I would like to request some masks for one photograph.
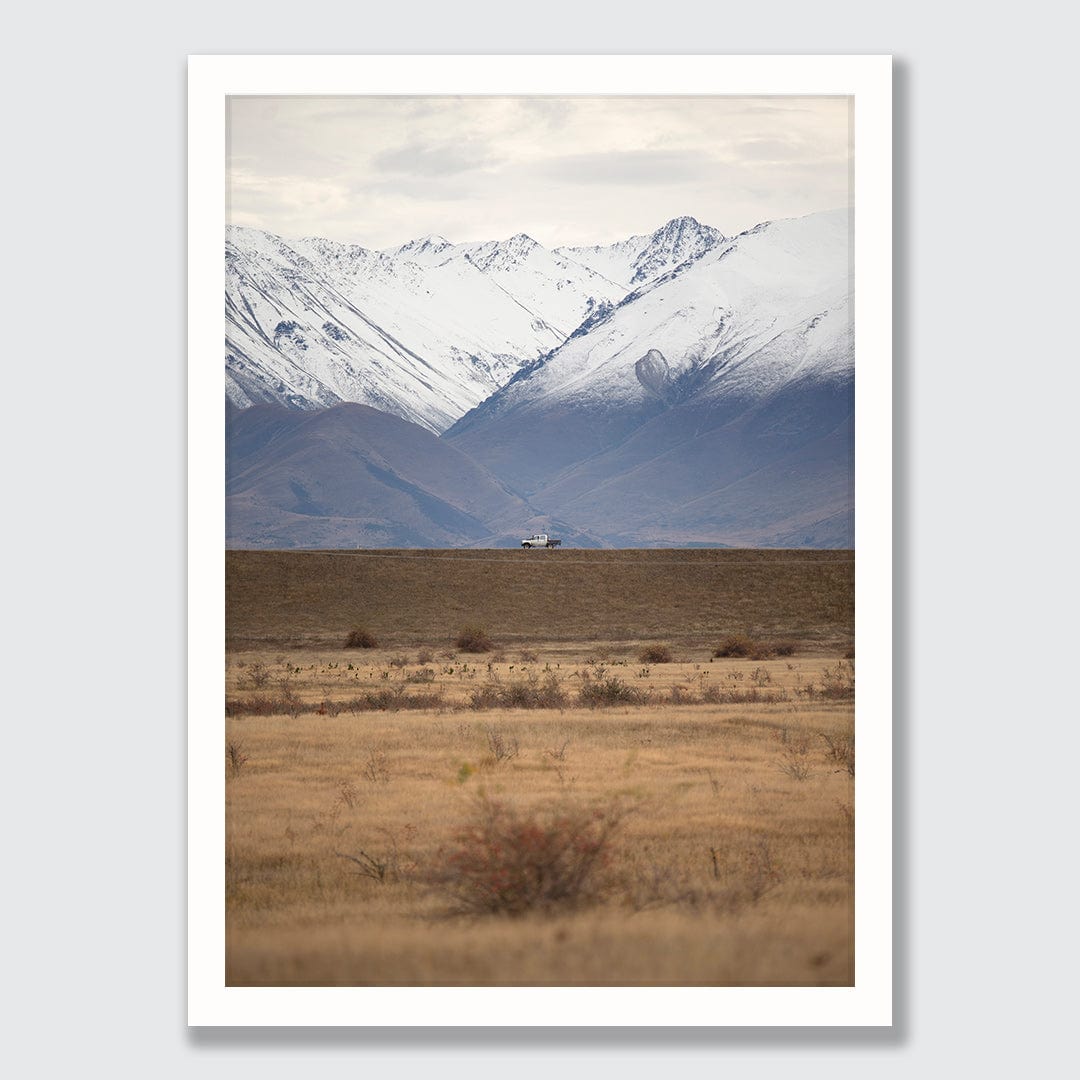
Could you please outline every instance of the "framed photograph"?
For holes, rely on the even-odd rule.
[[[189,57],[189,1025],[432,1026],[887,1026],[892,1023],[891,488],[891,59],[886,56],[383,56]]]

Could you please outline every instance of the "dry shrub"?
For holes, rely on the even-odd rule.
[[[584,683],[578,694],[580,704],[590,707],[599,707],[607,705],[646,704],[650,701],[651,696],[647,690],[638,690],[613,676],[605,679],[590,680]]]
[[[776,767],[785,775],[794,780],[803,781],[809,778],[813,773],[808,741],[804,738],[788,743],[784,746],[780,759],[775,762]]]
[[[235,741],[230,741],[227,745],[227,759],[231,775],[235,777],[239,776],[249,757],[244,750],[242,743]]]
[[[371,711],[391,711],[436,709],[442,707],[443,703],[442,693],[438,691],[406,693],[404,686],[368,692],[341,702],[342,708],[353,714]]]
[[[836,771],[846,771],[850,776],[855,777],[855,742],[853,734],[845,734],[833,735],[823,732],[819,735],[826,745],[825,754],[826,761],[836,766]]]
[[[470,694],[470,706],[475,709],[506,708],[563,708],[567,702],[566,695],[553,672],[543,681],[534,678],[524,681],[509,683],[491,682],[472,690]]]
[[[749,657],[758,644],[744,634],[732,634],[727,636],[715,650],[713,656],[720,658],[736,658]]]
[[[671,663],[673,660],[671,649],[666,645],[662,644],[654,644],[645,648],[639,655],[639,662],[644,664],[659,663]]]
[[[689,704],[768,704],[786,702],[789,698],[788,692],[784,687],[773,691],[763,690],[754,684],[744,689],[740,686],[706,686],[697,698],[687,695],[678,703]]]
[[[435,659],[435,655],[431,649],[425,648],[420,650],[417,656],[416,662],[421,665],[426,665],[431,663]]]
[[[366,649],[377,648],[379,644],[378,638],[369,630],[365,627],[361,626],[353,629],[349,634],[345,643],[345,648],[361,648]]]
[[[272,674],[265,664],[259,661],[254,661],[241,681],[241,685],[255,689],[263,689],[269,682]]]
[[[495,647],[494,643],[482,627],[475,625],[465,625],[459,632],[455,640],[455,645],[460,651],[468,653],[484,653],[493,651]]]
[[[367,780],[372,783],[389,783],[391,775],[386,755],[380,749],[369,749],[368,758],[363,767],[362,773]]]
[[[288,715],[295,718],[304,714],[338,716],[343,710],[355,714],[362,712],[439,709],[444,703],[441,691],[407,693],[404,684],[397,687],[367,692],[361,695],[339,701],[304,702],[293,692],[283,692],[280,697],[260,696],[227,699],[225,709],[226,716],[255,716]]]
[[[713,657],[730,658],[746,658],[760,661],[774,658],[778,656],[792,656],[798,650],[798,642],[790,639],[771,641],[755,639],[743,634],[731,634],[726,637],[713,653]]]
[[[447,899],[453,913],[519,916],[535,911],[548,912],[572,910],[602,902],[612,886],[605,872],[610,863],[612,844],[625,813],[617,808],[595,809],[566,805],[532,813],[521,812],[501,802],[481,796],[472,822],[457,832],[453,849],[440,853],[440,865],[427,875],[427,882]]]
[[[518,741],[515,737],[506,735],[499,729],[492,726],[487,726],[486,731],[488,746],[495,763],[498,764],[509,761],[518,756],[520,749]]]
[[[850,660],[840,660],[834,666],[822,668],[820,683],[811,683],[797,691],[811,700],[844,701],[855,700],[855,671],[854,662]]]
[[[348,860],[356,867],[353,872],[356,876],[368,878],[381,884],[406,878],[415,866],[414,861],[400,850],[397,831],[386,828],[377,830],[383,838],[378,848],[357,849],[355,854],[337,851],[334,853],[340,858]],[[402,838],[406,843],[415,837],[415,829],[411,826],[406,826],[402,831]]]
[[[282,678],[279,683],[279,692],[277,696],[262,694],[250,697],[226,699],[225,710],[226,716],[246,715],[251,716],[288,715],[295,718],[305,712],[315,711],[316,706],[304,703],[293,687],[289,678]]]

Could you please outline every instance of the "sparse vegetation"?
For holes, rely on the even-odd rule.
[[[807,698],[830,701],[853,701],[855,696],[855,678],[854,661],[842,660],[821,670],[818,683],[810,682],[800,690]]]
[[[492,652],[496,646],[482,626],[474,625],[465,625],[458,633],[454,642],[457,649],[463,652],[474,654]]]
[[[727,636],[713,652],[715,658],[746,658],[754,660],[766,660],[775,658],[793,656],[798,650],[798,642],[790,639],[782,639],[774,641],[755,639],[743,634],[733,634]]]
[[[470,691],[469,704],[473,709],[480,710],[495,708],[523,708],[528,709],[551,708],[564,708],[568,698],[555,675],[549,674],[545,679],[533,678],[507,683],[492,681]]]
[[[242,744],[236,741],[229,741],[226,748],[227,760],[230,772],[233,777],[238,777],[247,761],[248,761],[248,756],[244,751]]]
[[[371,855],[360,849],[356,854],[352,854],[337,852],[338,857],[346,859],[353,863],[358,869],[353,872],[359,876],[366,877],[381,883],[386,880],[389,864],[385,857]]]
[[[346,648],[373,649],[379,647],[379,641],[376,635],[365,627],[359,626],[351,630],[346,638],[345,645]]]
[[[825,743],[825,758],[828,763],[837,767],[837,771],[842,771],[854,778],[855,772],[855,741],[853,733],[846,732],[838,733],[820,732],[819,736]]]
[[[605,706],[648,703],[650,696],[649,692],[630,686],[614,675],[606,678],[589,680],[584,682],[578,694],[580,704],[593,708]]]
[[[381,750],[375,749],[369,749],[367,759],[362,770],[364,776],[370,783],[389,783],[391,776],[387,758]]]
[[[517,757],[520,751],[518,740],[514,736],[509,736],[497,727],[487,726],[486,731],[487,744],[493,760],[497,764],[507,762]]]
[[[458,831],[453,847],[439,855],[439,865],[427,875],[427,881],[457,914],[522,916],[531,912],[552,912],[572,911],[601,902],[612,888],[604,874],[623,815],[617,808],[595,809],[567,805],[526,813],[497,800],[481,798],[471,823]]]
[[[672,653],[669,646],[662,644],[654,644],[647,647],[641,651],[638,657],[639,662],[643,664],[656,664],[671,663],[673,659]]]
[[[809,744],[807,738],[801,738],[794,742],[790,742],[783,747],[781,757],[777,760],[776,765],[780,772],[792,779],[802,781],[809,779],[813,772]]]
[[[349,861],[355,867],[353,875],[368,878],[381,884],[400,880],[411,865],[399,848],[398,836],[394,830],[383,828],[378,831],[381,835],[380,849],[376,850],[372,844],[371,850],[358,849],[353,853],[334,851],[337,857]],[[415,831],[408,825],[405,830],[406,841],[411,840]]]
[[[713,656],[719,658],[735,658],[750,657],[752,652],[756,651],[757,643],[743,634],[731,634],[726,637],[714,651]]]
[[[271,676],[271,671],[267,664],[260,661],[255,661],[248,667],[245,677],[242,681],[249,687],[253,689],[262,689],[269,683]]]
[[[262,716],[289,715],[295,717],[306,714],[336,715],[343,711],[355,715],[363,712],[437,709],[444,703],[441,692],[406,692],[404,684],[393,688],[388,688],[342,699],[333,703],[329,709],[326,702],[304,702],[294,692],[276,697],[262,696],[227,699],[225,710],[227,716]]]
[[[226,984],[231,985],[851,985],[853,979],[854,665],[841,659],[850,641],[851,553],[807,552],[805,568],[787,552],[584,552],[562,567],[458,550],[415,561],[358,559],[348,553],[229,552],[226,740],[251,757],[237,782],[226,756]],[[616,824],[578,895],[558,884],[596,839],[591,808],[614,809]],[[394,648],[365,652],[341,648],[358,612]],[[480,659],[450,644],[466,618],[499,644]],[[732,624],[754,645],[743,656],[711,657]],[[640,662],[641,651],[664,642],[678,659]],[[636,812],[624,816],[617,808],[632,797]],[[685,588],[706,574],[708,589]]]

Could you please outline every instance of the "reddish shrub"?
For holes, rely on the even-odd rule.
[[[480,800],[474,821],[458,832],[453,849],[442,854],[442,867],[427,876],[428,883],[445,895],[456,913],[518,915],[533,911],[570,910],[601,901],[611,886],[604,873],[610,859],[612,841],[624,815],[620,811],[571,807],[553,808],[544,814],[526,814],[486,797]]]

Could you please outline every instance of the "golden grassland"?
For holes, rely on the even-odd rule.
[[[854,664],[850,659],[852,553],[586,552],[452,552],[367,562],[365,553],[230,553],[227,563],[228,641],[226,676],[226,978],[229,985],[844,985],[853,984]],[[499,840],[555,837],[572,859],[594,858],[588,875],[566,893],[494,912],[462,904],[462,854],[505,855],[482,826],[502,811],[522,826]],[[720,638],[735,632],[795,641],[795,654],[762,659],[712,657]],[[483,625],[497,646],[481,656],[460,652],[452,641],[463,620]],[[343,648],[345,636],[361,624],[381,640],[378,649]],[[644,662],[641,652],[655,642],[670,646],[672,663]],[[589,847],[596,821],[614,830]],[[526,858],[515,869],[540,873]]]
[[[749,985],[850,984],[853,977],[853,778],[827,751],[852,733],[851,703],[803,699],[801,689],[822,684],[829,660],[701,660],[651,666],[574,657],[561,648],[530,662],[445,659],[435,665],[444,703],[437,709],[330,713],[357,695],[349,683],[397,683],[412,694],[416,675],[432,665],[391,666],[384,655],[358,664],[346,653],[230,656],[229,684],[239,695],[252,676],[290,679],[305,710],[297,715],[229,716],[226,730],[240,767],[227,766],[228,980],[230,984],[612,985]],[[511,917],[453,916],[449,898],[429,877],[445,864],[457,831],[474,818],[481,795],[530,811],[565,806],[619,806],[627,813],[609,851],[609,884],[596,906]],[[474,687],[528,678],[552,665],[573,702],[563,709],[471,709],[467,700]],[[587,708],[574,703],[583,679],[635,683],[656,696],[653,704]],[[748,704],[670,704],[710,682],[752,687],[788,699]],[[386,867],[381,881],[344,855]]]

